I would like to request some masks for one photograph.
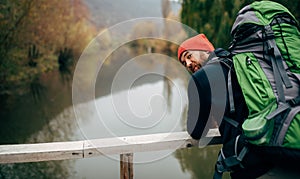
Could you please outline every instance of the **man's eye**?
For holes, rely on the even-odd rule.
[[[184,61],[182,61],[182,63],[185,67],[186,66],[186,62]]]
[[[189,59],[191,59],[192,55],[193,54],[190,54],[186,57]]]

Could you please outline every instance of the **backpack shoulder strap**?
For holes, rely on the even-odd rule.
[[[234,102],[233,91],[232,83],[231,74],[233,70],[232,54],[228,51],[222,48],[217,48],[209,58],[207,64],[215,63],[217,62],[222,64],[228,68],[229,69],[227,77],[228,83],[227,81],[228,94],[229,98],[230,112],[233,113],[235,112]]]

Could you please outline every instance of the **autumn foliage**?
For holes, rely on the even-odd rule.
[[[2,93],[12,83],[16,83],[20,81],[30,81],[34,76],[52,69],[58,68],[58,58],[60,50],[67,48],[72,50],[74,57],[78,57],[85,47],[96,34],[96,30],[93,25],[89,21],[89,13],[87,8],[81,0],[53,0],[49,1],[43,0],[2,0],[0,3],[0,82],[0,90]]]

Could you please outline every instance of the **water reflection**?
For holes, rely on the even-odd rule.
[[[65,84],[70,84],[70,81],[72,77],[72,66],[74,59],[74,55],[72,49],[65,47],[62,51],[62,48],[59,52],[58,58],[59,70],[61,77],[62,82]]]
[[[216,162],[218,152],[220,151],[221,146],[219,145],[217,146],[210,146],[203,148],[190,148],[186,149],[178,150],[174,153],[175,158],[177,158],[180,163],[182,171],[190,173],[194,179],[207,178],[213,178],[215,162]],[[224,174],[223,178],[230,178],[228,174]]]
[[[30,84],[30,94],[31,94],[33,99],[35,102],[36,103],[46,98],[46,92],[45,94],[46,88],[45,86],[41,84],[40,79],[39,77],[35,77],[35,78]]]
[[[6,103],[3,102],[3,108],[1,108],[0,117],[0,127],[1,125],[0,136],[1,136],[0,141],[1,144],[17,143],[28,143],[29,137],[39,131],[47,133],[48,132],[47,125],[59,114],[72,105],[70,88],[66,85],[63,84],[60,80],[60,76],[58,72],[51,72],[51,73],[44,75],[37,79],[34,84],[31,84],[32,93],[27,94],[18,96],[11,96],[6,98]],[[52,142],[54,137],[50,138],[39,138],[39,140],[33,142]],[[60,121],[65,121],[70,120],[62,118]],[[62,128],[59,130],[63,130]],[[57,141],[58,139],[54,139]],[[64,125],[60,126],[63,127]]]
[[[18,104],[14,104],[14,108],[1,114],[1,118],[0,143],[6,144],[7,143],[32,143],[47,142],[64,141],[79,140],[83,138],[75,134],[76,128],[75,116],[72,108],[66,108],[66,106],[70,106],[70,101],[68,101],[67,93],[67,89],[60,85],[60,83],[55,83],[55,86],[50,85],[52,80],[46,78],[41,78],[39,82],[42,86],[45,79],[48,83],[48,90],[45,91],[45,99],[36,101],[29,95],[20,97]],[[52,179],[67,178],[75,173],[73,166],[75,161],[69,160],[65,160],[63,161],[53,161],[30,163],[8,164],[0,164],[0,178],[50,178]],[[60,74],[56,73],[56,75],[51,74],[51,79],[57,80]],[[52,88],[55,87],[60,87],[61,94],[59,94]]]
[[[19,178],[23,179],[32,178],[56,179],[67,178],[71,175],[72,171],[72,168],[66,167],[69,166],[72,161],[64,160],[66,161],[53,161],[47,162],[29,163],[11,164],[1,165],[0,163],[0,177],[1,179],[12,178]]]

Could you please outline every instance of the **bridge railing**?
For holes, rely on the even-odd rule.
[[[121,137],[85,140],[81,141],[57,142],[47,143],[25,144],[0,145],[0,163],[13,163],[34,162],[56,160],[77,159],[93,157],[101,155],[109,155],[120,154],[120,174],[121,178],[133,178],[133,153],[142,152],[146,152],[164,150],[171,150],[190,147],[199,145],[199,143],[204,143],[210,145],[221,143],[221,139],[217,129],[211,129],[208,133],[206,137],[198,141],[194,140],[185,132],[163,133],[144,135]]]

